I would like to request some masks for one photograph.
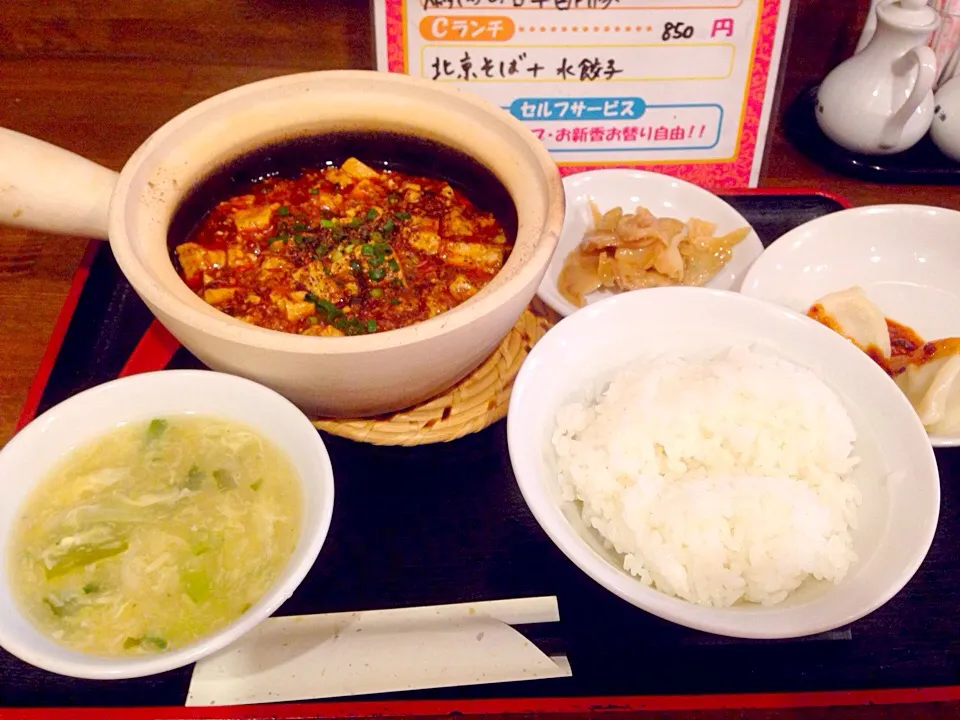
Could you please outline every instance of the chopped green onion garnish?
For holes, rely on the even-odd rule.
[[[375,319],[370,318],[366,322],[368,332],[372,333],[376,331],[377,325]]]
[[[404,211],[394,212],[395,217],[402,220],[407,220],[411,218],[411,213]]]
[[[337,224],[334,220],[324,218],[320,220],[320,226],[326,228],[331,229],[337,226]]]
[[[304,297],[305,301],[311,302],[315,304],[319,303],[319,297],[312,293],[307,292]]]
[[[365,244],[361,247],[361,251],[363,255],[370,256],[374,255],[374,247],[369,244]]]
[[[380,297],[382,294],[382,290],[378,288],[373,288],[370,292],[370,296],[373,297]]]
[[[307,318],[308,325],[314,325],[318,323],[319,321],[317,317],[314,315],[312,315]]]
[[[288,216],[291,212],[289,208],[285,206],[282,206],[276,210],[276,214],[280,216]]]
[[[396,259],[391,259],[388,263],[389,267],[395,272],[399,272],[399,265]]]
[[[325,299],[315,299],[313,301],[319,310],[321,310],[327,314],[329,322],[332,322],[335,317],[342,314],[342,312],[337,306]]]
[[[314,195],[320,194],[319,193],[319,188],[314,187],[309,189],[309,194]]]
[[[375,208],[370,208],[367,213],[366,215],[366,219],[369,220],[373,220],[377,218],[378,217],[378,213]]]
[[[351,270],[355,273],[361,272],[362,268],[361,264],[356,260],[351,260],[349,264]]]
[[[389,301],[391,305],[398,305],[400,304],[400,300],[397,298],[393,298]]]
[[[389,219],[383,226],[382,230],[387,233],[391,232],[394,228],[395,224],[393,219]]]
[[[369,271],[368,276],[371,280],[375,281],[379,281],[383,279],[387,271],[382,267],[377,267]]]

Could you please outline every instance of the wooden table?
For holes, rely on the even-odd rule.
[[[151,132],[173,116],[201,100],[237,85],[290,72],[323,69],[372,67],[373,48],[368,0],[330,0],[294,3],[281,0],[179,0],[173,4],[146,0],[3,0],[0,9],[0,125],[42,138],[117,170]],[[54,237],[0,227],[0,445],[9,438],[73,274],[86,245],[86,239]],[[960,194],[950,188],[881,186],[861,183],[830,175],[792,149],[777,128],[772,134],[763,184],[773,186],[813,186],[844,195],[857,204],[907,201],[960,208]],[[783,97],[789,99],[812,67],[825,64],[818,49],[832,45],[821,36],[812,43],[800,33],[836,20],[825,16],[842,4],[805,0],[797,16],[791,56],[798,61],[788,69]],[[39,258],[29,259],[39,247]]]
[[[2,0],[0,10],[0,125],[48,140],[117,170],[153,129],[200,100],[237,85],[277,75],[306,70],[372,67],[373,50],[368,0],[178,0],[172,3],[150,0]],[[0,446],[9,438],[87,240],[49,236],[0,228]],[[793,150],[774,123],[762,185],[814,187],[843,195],[855,203],[912,202],[960,208],[960,192],[953,188],[880,186],[852,181],[826,172]],[[837,21],[840,3],[823,0],[804,0],[798,13],[783,97],[789,101],[806,82],[834,62],[831,57],[850,45],[851,20]],[[837,720],[864,717],[916,718],[957,717],[960,706],[939,704],[885,709],[837,709],[818,712],[816,716]],[[729,711],[711,717],[785,720],[796,715],[787,711]],[[656,716],[675,719],[708,717],[700,712]],[[824,27],[832,29],[836,37],[824,38]]]

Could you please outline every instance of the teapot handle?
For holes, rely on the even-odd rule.
[[[880,143],[881,148],[893,148],[899,143],[903,129],[910,118],[917,110],[927,94],[931,92],[937,77],[937,62],[935,52],[929,46],[918,46],[909,51],[904,57],[912,55],[916,62],[918,71],[915,83],[910,94],[905,102],[888,121],[881,134]]]

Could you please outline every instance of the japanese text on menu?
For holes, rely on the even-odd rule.
[[[763,0],[407,0],[404,10],[406,72],[426,78],[465,86],[502,106],[527,124],[562,164],[696,162],[733,160],[739,149]]]

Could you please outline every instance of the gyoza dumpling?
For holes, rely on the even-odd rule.
[[[949,338],[928,343],[916,351],[907,362],[904,370],[894,378],[915,409],[928,432],[935,434],[952,434],[960,430],[960,338]]]
[[[891,344],[885,317],[876,305],[870,301],[861,287],[855,286],[847,289],[829,294],[816,301],[807,314],[850,340],[863,350],[870,353],[871,349],[880,354],[882,358],[891,358]]]

